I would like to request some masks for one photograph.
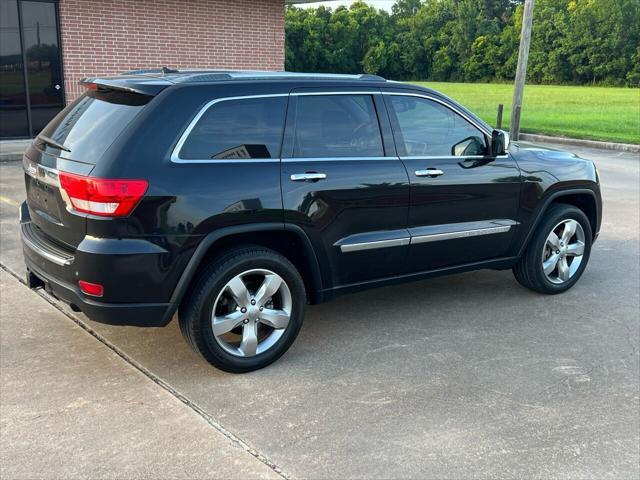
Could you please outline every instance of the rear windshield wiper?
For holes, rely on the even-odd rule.
[[[67,152],[71,152],[71,150],[63,145],[48,137],[43,135],[38,135],[38,139],[39,138],[46,144],[53,147]]]

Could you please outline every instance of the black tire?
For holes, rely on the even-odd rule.
[[[579,279],[585,270],[590,255],[593,237],[590,222],[582,210],[570,205],[558,203],[550,206],[543,219],[536,229],[522,257],[513,269],[514,276],[521,285],[534,291],[545,294],[556,294],[564,292],[573,286]],[[554,283],[548,279],[543,270],[543,252],[547,238],[553,228],[563,221],[572,219],[578,222],[584,231],[584,251],[580,265],[570,279],[560,284]]]
[[[228,250],[212,260],[200,271],[182,302],[179,309],[179,323],[182,334],[193,349],[212,365],[227,372],[238,373],[247,372],[263,368],[275,361],[285,353],[297,336],[302,325],[306,300],[304,284],[299,272],[289,260],[275,251],[259,246],[246,246]],[[289,323],[280,338],[267,350],[254,356],[242,357],[231,354],[220,345],[213,334],[211,316],[213,306],[221,291],[230,280],[241,273],[255,269],[267,269],[280,276],[286,283],[291,294],[292,305]]]

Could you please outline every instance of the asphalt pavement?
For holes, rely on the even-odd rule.
[[[603,186],[604,221],[587,269],[579,283],[567,293],[556,296],[542,296],[518,286],[510,272],[481,271],[364,292],[308,308],[302,332],[288,353],[269,368],[240,376],[214,370],[185,345],[175,321],[162,330],[98,325],[52,300],[67,316],[42,312],[33,322],[77,322],[94,334],[79,331],[98,346],[106,345],[119,354],[121,361],[140,371],[140,382],[154,381],[154,386],[208,420],[212,433],[227,433],[226,439],[281,476],[296,478],[498,478],[529,477],[578,478],[639,478],[640,470],[640,160],[637,154],[567,147],[598,164]],[[25,197],[20,162],[0,163],[0,262],[5,270],[20,276],[24,273],[16,220],[16,205]],[[25,294],[2,292],[3,311],[18,304],[40,300],[21,286]],[[3,456],[7,446],[2,433],[3,471],[19,460]],[[2,425],[17,413],[2,407]],[[127,476],[116,466],[112,476]],[[42,463],[57,461],[44,455]],[[70,399],[78,393],[70,387]]]

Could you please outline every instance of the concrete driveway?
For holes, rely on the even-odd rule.
[[[308,309],[301,335],[281,360],[265,370],[243,375],[227,374],[213,369],[188,348],[180,336],[176,322],[161,330],[103,326],[62,308],[108,344],[149,377],[255,451],[258,458],[268,459],[286,476],[298,478],[481,478],[512,477],[597,478],[637,478],[640,474],[640,318],[640,160],[635,153],[571,149],[596,161],[602,176],[605,214],[601,235],[592,252],[590,264],[578,285],[563,295],[548,297],[525,290],[516,283],[510,272],[482,271],[360,293]],[[19,162],[0,164],[2,185],[0,262],[5,269],[21,276],[23,271],[14,207],[24,196]]]

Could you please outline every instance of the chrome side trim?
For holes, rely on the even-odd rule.
[[[205,104],[191,121],[179,139],[171,154],[170,160],[174,163],[270,163],[279,162],[279,159],[240,159],[236,160],[204,159],[184,159],[180,158],[179,153],[192,130],[200,119],[209,108],[218,103],[226,101],[239,100],[243,100],[259,98],[286,97],[290,94],[286,93],[280,93],[278,94],[250,95],[246,96],[223,97],[212,100]]]
[[[341,252],[346,253],[350,252],[368,250],[373,249],[390,247],[403,246],[409,245],[411,239],[407,237],[403,238],[366,242],[342,245],[340,246]]]
[[[518,225],[518,222],[508,219],[495,220],[487,221],[485,226],[460,230],[422,235],[416,235],[411,237],[411,244],[417,244],[471,237],[495,234],[504,233],[508,232],[513,225]],[[468,222],[471,224],[478,225],[486,222]]]
[[[509,219],[498,219],[494,220],[479,221],[437,225],[422,227],[415,227],[408,230],[404,229],[391,232],[371,232],[352,235],[336,242],[333,246],[339,246],[342,253],[344,253],[390,247],[403,246],[438,241],[509,232],[512,226],[520,224],[516,221]],[[389,236],[408,233],[408,236],[369,241],[357,241],[353,243],[342,243],[354,239],[359,240],[365,237],[375,235],[379,237],[383,235]],[[415,234],[422,231],[434,231],[434,233],[424,234]]]

